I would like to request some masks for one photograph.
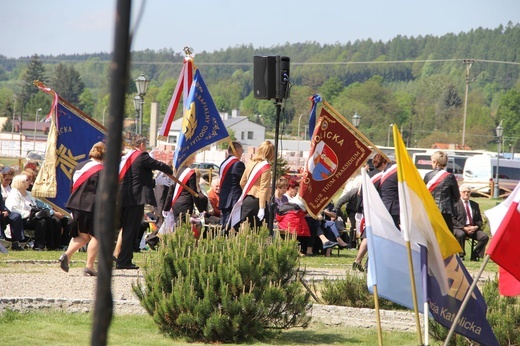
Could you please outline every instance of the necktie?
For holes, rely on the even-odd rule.
[[[469,221],[469,225],[472,225],[472,217],[469,207],[469,202],[467,201],[464,202],[468,221]]]

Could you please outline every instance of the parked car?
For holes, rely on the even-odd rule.
[[[201,172],[201,177],[207,181],[211,180],[209,178],[211,172],[212,177],[215,177],[219,175],[219,166],[215,164],[211,163],[204,162],[202,163],[195,163],[190,167],[196,169]]]

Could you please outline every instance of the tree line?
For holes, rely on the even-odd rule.
[[[262,124],[271,132],[275,126],[276,108],[272,101],[254,99],[253,55],[281,55],[291,57],[290,97],[283,102],[281,132],[283,136],[305,138],[303,125],[298,135],[298,121],[307,125],[310,107],[309,97],[317,92],[349,120],[357,112],[361,117],[360,129],[376,144],[387,145],[389,124],[398,124],[408,147],[429,147],[436,142],[460,144],[462,140],[463,117],[466,99],[464,91],[468,88],[465,144],[474,149],[496,150],[495,128],[502,120],[505,147],[514,150],[520,145],[517,140],[520,135],[520,24],[509,23],[494,29],[477,28],[468,32],[440,36],[396,37],[387,42],[367,40],[360,40],[343,44],[321,44],[317,42],[291,43],[270,47],[238,46],[211,52],[195,52],[195,63],[202,74],[220,112],[230,112],[235,108],[251,120]],[[31,83],[36,79],[41,80],[88,114],[101,121],[109,104],[110,52],[78,55],[38,56],[9,59],[0,55],[0,116],[12,118],[23,114],[24,119],[33,119],[37,108],[49,109],[51,101],[48,95],[38,91]],[[161,116],[164,116],[180,73],[184,55],[171,49],[132,51],[131,81],[143,73],[152,81],[145,99],[144,124],[149,124],[150,102],[160,102]],[[126,113],[129,118],[135,116],[132,100],[136,93],[135,84],[129,83]],[[183,112],[180,108],[176,117],[180,117]],[[468,77],[468,60],[471,64]]]

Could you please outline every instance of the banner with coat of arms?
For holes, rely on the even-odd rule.
[[[313,133],[309,158],[306,164],[299,190],[299,195],[303,200],[310,215],[316,217],[330,202],[336,193],[355,172],[359,167],[363,165],[371,154],[371,150],[353,133],[348,124],[330,114],[326,109],[322,108]]]

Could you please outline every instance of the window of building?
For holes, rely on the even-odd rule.
[[[252,131],[248,131],[247,134],[247,139],[249,140],[253,140],[254,138],[254,132]]]
[[[168,136],[168,138],[167,142],[169,143],[176,144],[177,142],[177,136],[175,135],[171,135],[173,136]]]

